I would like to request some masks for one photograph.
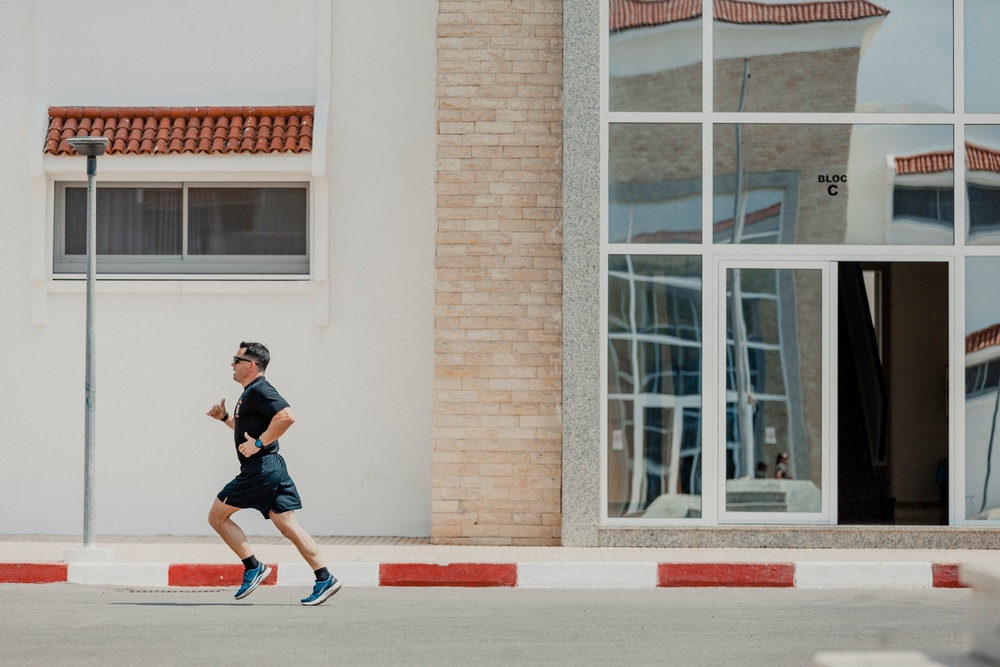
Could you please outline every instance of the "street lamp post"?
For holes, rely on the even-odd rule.
[[[94,445],[95,423],[95,402],[96,394],[95,375],[94,298],[96,271],[96,189],[95,182],[97,157],[104,154],[109,142],[105,137],[78,137],[67,140],[76,153],[87,158],[87,203],[86,226],[87,241],[86,270],[86,342],[85,401],[84,478],[84,548],[95,549],[94,505],[95,455]]]

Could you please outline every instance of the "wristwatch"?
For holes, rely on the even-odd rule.
[[[261,448],[265,445],[264,444],[260,438],[255,439],[255,444],[257,448]]]

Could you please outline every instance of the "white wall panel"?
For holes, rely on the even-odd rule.
[[[314,151],[326,151],[325,172],[315,175],[313,190],[328,190],[326,245],[314,255],[327,263],[329,283],[263,282],[99,281],[97,304],[96,526],[98,534],[210,534],[205,516],[215,494],[238,470],[231,432],[203,414],[220,397],[233,407],[242,388],[231,380],[229,361],[241,339],[256,339],[270,346],[273,359],[267,376],[291,404],[298,421],[282,441],[282,451],[304,500],[300,521],[314,534],[425,535],[430,533],[433,348],[435,4],[395,0],[377,5],[332,1],[173,3],[170,7],[101,0],[75,12],[69,2],[7,2],[0,31],[6,55],[0,69],[5,91],[0,103],[7,130],[17,138],[0,159],[0,228],[5,233],[0,246],[0,336],[8,381],[0,384],[0,415],[8,444],[0,471],[0,505],[20,509],[0,515],[0,533],[78,533],[82,532],[83,456],[84,284],[44,279],[33,287],[31,255],[39,237],[32,217],[51,227],[51,204],[29,177],[29,163],[44,137],[30,135],[32,107],[58,105],[314,104],[323,85],[316,72],[330,72],[331,112]],[[98,159],[98,179],[150,178],[150,163],[169,158],[105,158]],[[165,172],[202,180],[218,169],[208,156],[161,163]],[[77,167],[84,178],[84,160],[47,158],[42,183]],[[246,511],[236,515],[249,534],[277,534],[269,522]],[[296,161],[297,173],[252,173],[252,179],[311,179]],[[317,299],[329,299],[329,321],[318,316]],[[33,305],[41,301],[45,317],[33,325]],[[333,64],[321,67],[315,59],[330,52]],[[45,229],[46,257],[50,256],[51,230]],[[328,29],[316,20],[333,15]]]

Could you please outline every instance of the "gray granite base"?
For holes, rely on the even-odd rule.
[[[598,527],[596,546],[603,547],[725,548],[767,548],[786,549],[807,548],[864,549],[1000,549],[1000,527],[894,526],[807,526],[672,528]]]

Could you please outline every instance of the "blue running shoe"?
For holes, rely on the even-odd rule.
[[[331,575],[327,580],[315,583],[313,591],[311,595],[301,600],[302,605],[309,606],[313,606],[320,605],[335,594],[342,586],[341,582]]]
[[[239,600],[245,598],[257,588],[270,574],[272,570],[261,562],[256,569],[249,569],[244,572],[243,580],[242,584],[236,594],[235,599]]]

